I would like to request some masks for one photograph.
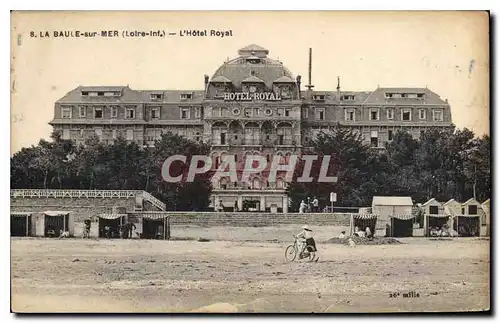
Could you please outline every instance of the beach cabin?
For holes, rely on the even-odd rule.
[[[488,199],[480,205],[483,211],[484,215],[484,216],[481,222],[482,222],[483,226],[486,226],[485,236],[490,236],[490,199]]]
[[[412,212],[413,204],[411,197],[395,196],[374,196],[372,202],[372,212],[378,216],[377,221],[377,235],[383,232],[383,235],[388,236],[400,237],[405,236],[411,236],[413,231],[413,225],[414,213]]]
[[[453,199],[450,199],[450,200],[443,204],[444,209],[444,213],[450,215],[448,216],[452,217],[458,214],[461,214],[462,204],[459,202]]]
[[[155,239],[166,240],[170,239],[170,219],[168,215],[164,212],[141,212],[140,225],[142,229],[141,238],[144,239]]]
[[[461,206],[461,212],[458,214],[454,214],[453,219],[453,228],[457,232],[459,236],[480,236],[481,223],[481,219],[483,215],[483,211],[479,202],[475,198],[471,198],[465,202]]]
[[[445,212],[445,207],[443,203],[438,202],[435,198],[431,198],[421,206],[423,214],[423,222],[424,236],[431,236],[431,229],[434,228],[435,229],[434,233],[447,227],[449,233],[451,229],[451,225],[450,218],[451,220],[451,215]]]
[[[11,212],[11,236],[16,237],[22,237],[26,236],[27,237],[32,235],[34,226],[33,221],[34,217],[32,212]]]
[[[121,226],[127,223],[127,213],[104,213],[96,215],[98,219],[98,238],[120,238],[120,230]],[[108,230],[105,229],[108,228]]]
[[[70,236],[74,236],[74,217],[72,211],[56,210],[51,211],[46,211],[42,212],[34,217],[33,222],[34,229],[33,231],[35,236],[50,237],[59,237],[62,231],[68,231]]]

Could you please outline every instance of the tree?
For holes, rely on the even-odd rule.
[[[314,182],[308,183],[301,183],[297,180],[303,173],[304,161],[300,159],[292,182],[287,189],[287,194],[292,200],[292,210],[297,210],[300,202],[308,197],[317,197],[322,205],[328,205],[330,192],[336,192],[338,200],[335,204],[339,206],[357,206],[371,203],[371,193],[378,188],[380,183],[376,182],[372,172],[376,165],[380,161],[375,152],[363,143],[362,135],[347,128],[340,127],[328,132],[321,132],[312,142],[312,151],[303,153],[303,155],[314,154],[320,156],[319,160],[313,163],[311,174]],[[319,174],[323,156],[330,156],[329,171],[328,177],[333,175],[337,177],[337,183],[318,183]],[[368,181],[374,181],[368,185]]]

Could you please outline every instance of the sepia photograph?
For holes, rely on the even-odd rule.
[[[490,210],[492,190],[490,120],[490,12],[480,11],[10,11],[10,305],[12,313],[390,313],[491,312],[491,229]]]

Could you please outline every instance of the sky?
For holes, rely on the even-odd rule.
[[[490,134],[489,95],[489,17],[485,12],[360,12],[307,11],[197,12],[48,12],[14,12],[11,18],[11,154],[50,136],[51,128],[48,123],[54,116],[54,102],[79,85],[127,85],[136,90],[203,89],[204,73],[211,76],[226,59],[236,57],[238,49],[250,44],[257,44],[269,50],[269,57],[280,60],[295,75],[302,75],[303,85],[307,83],[309,47],[313,49],[312,80],[316,90],[335,90],[340,75],[342,90],[369,91],[381,87],[427,87],[449,101],[452,111],[452,119],[458,128],[469,128],[479,135]],[[123,32],[159,30],[169,33],[187,29],[232,31],[232,37],[209,37],[121,38],[53,38],[54,31],[88,31],[117,30]],[[51,37],[39,37],[48,31]],[[30,38],[30,31],[39,36]]]

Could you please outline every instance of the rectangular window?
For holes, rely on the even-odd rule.
[[[192,98],[192,94],[190,93],[184,93],[180,95],[181,100],[191,99]]]
[[[290,117],[290,109],[285,109],[285,117]]]
[[[468,208],[468,214],[471,215],[477,215],[478,210],[477,205],[469,205]]]
[[[325,109],[323,108],[319,109],[316,109],[316,120],[324,120],[325,118]]]
[[[159,119],[160,117],[160,112],[159,108],[152,108],[151,111],[151,119]]]
[[[134,130],[132,129],[128,129],[127,132],[127,140],[133,140],[134,138]]]
[[[409,109],[403,109],[401,112],[401,119],[404,121],[411,121],[411,110]]]
[[[309,109],[306,108],[302,109],[302,114],[304,119],[307,119],[308,117],[308,110]]]
[[[70,119],[71,117],[71,108],[69,107],[62,107],[61,110],[61,114],[63,119]]]
[[[324,101],[325,99],[325,95],[313,95],[313,100],[318,101]]]
[[[438,206],[429,206],[429,214],[438,214]]]
[[[201,116],[201,107],[195,107],[195,118],[200,118]]]
[[[251,108],[246,108],[244,111],[244,115],[247,117],[252,117],[253,113],[253,109]]]
[[[377,137],[373,137],[370,139],[370,143],[371,147],[378,147],[378,139]]]
[[[97,92],[97,96],[104,96],[104,92]]]
[[[221,145],[225,145],[226,143],[226,133],[221,133],[220,136],[220,143]]]
[[[80,106],[79,109],[79,117],[81,118],[85,118],[86,116],[86,106]]]
[[[117,118],[118,116],[118,107],[116,106],[112,106],[111,109],[111,117],[113,118]]]
[[[114,129],[112,131],[112,137],[113,139],[117,139],[117,131],[118,130]]]
[[[386,110],[387,118],[389,120],[393,120],[394,118],[394,109],[390,108]]]
[[[419,109],[419,119],[421,120],[425,120],[426,118],[426,110],[424,109]]]
[[[353,110],[346,110],[345,115],[345,120],[348,121],[355,121],[355,111]]]
[[[388,139],[389,141],[393,140],[393,130],[388,130]]]
[[[189,108],[181,108],[181,119],[189,119]]]
[[[151,99],[152,100],[162,100],[163,98],[163,94],[157,93],[153,93],[153,95],[152,93],[150,97]]]
[[[379,120],[379,110],[377,109],[371,109],[370,112],[370,120]]]
[[[393,93],[385,93],[385,97],[388,98],[392,98],[393,97]]]
[[[95,133],[97,137],[101,138],[102,136],[102,128],[95,128]]]
[[[63,129],[62,139],[68,140],[69,138],[70,140],[70,129]]]
[[[88,96],[89,94],[89,92],[87,91],[82,91],[81,94],[83,96]]]
[[[133,108],[127,108],[126,114],[126,118],[129,119],[134,119],[135,117],[135,109]]]
[[[434,110],[433,113],[433,121],[443,121],[443,115],[441,110]]]
[[[341,98],[341,100],[346,101],[353,101],[355,97],[354,95],[343,95]]]
[[[97,107],[95,108],[94,109],[94,118],[99,119],[103,118],[103,112],[101,107]]]

